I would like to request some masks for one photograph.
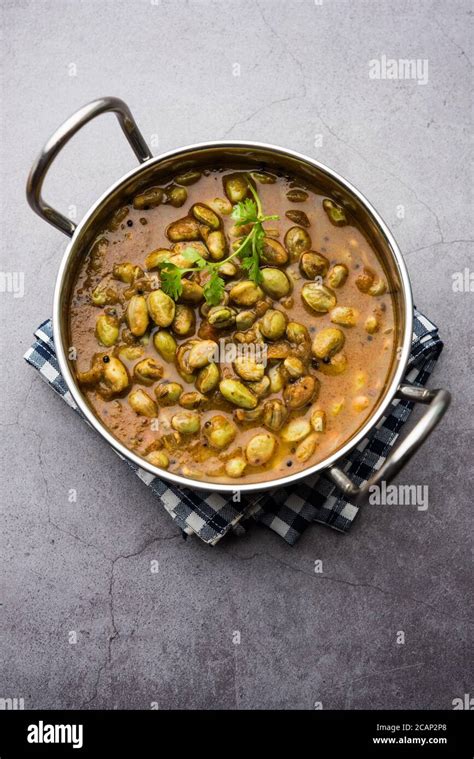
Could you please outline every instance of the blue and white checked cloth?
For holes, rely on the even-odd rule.
[[[343,532],[349,529],[358,512],[358,508],[347,501],[323,474],[310,476],[291,488],[280,487],[275,490],[242,498],[241,503],[234,503],[232,497],[180,488],[164,482],[128,461],[128,465],[155,494],[160,505],[164,506],[179,527],[187,534],[195,533],[206,543],[214,545],[242,519],[251,517],[271,528],[292,545],[311,523],[318,522]],[[372,433],[357,446],[340,465],[352,480],[358,484],[366,481],[382,464],[397,439],[403,425],[410,415],[413,404],[406,401],[395,401]],[[443,348],[436,326],[415,309],[413,339],[406,380],[419,385],[425,385]],[[27,362],[36,368],[42,377],[76,412],[80,413],[60,374],[54,347],[51,320],[47,320],[36,330],[34,343],[24,356]]]

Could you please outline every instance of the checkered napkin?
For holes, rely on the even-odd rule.
[[[358,512],[358,508],[345,500],[333,483],[322,474],[309,477],[288,488],[280,487],[274,490],[245,497],[239,502],[234,502],[232,496],[182,488],[166,483],[127,460],[128,465],[156,496],[159,503],[164,506],[180,528],[187,534],[195,533],[206,543],[214,545],[242,519],[251,517],[271,528],[292,545],[311,522],[318,522],[343,532],[347,532]],[[395,400],[372,433],[353,450],[340,465],[356,485],[364,482],[381,466],[397,438],[401,428],[410,415],[413,403]],[[412,348],[405,380],[420,385],[425,385],[443,348],[436,326],[415,309]],[[59,371],[53,340],[51,320],[47,320],[36,330],[34,343],[24,356],[27,362],[36,368],[42,377],[76,412],[80,413]]]

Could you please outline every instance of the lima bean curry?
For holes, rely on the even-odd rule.
[[[75,369],[78,381],[96,416],[125,447],[162,469],[198,480],[238,484],[273,480],[302,470],[326,459],[350,439],[373,412],[388,381],[395,342],[394,306],[382,264],[345,206],[288,175],[269,172],[213,169],[187,171],[161,186],[147,188],[114,213],[85,256],[73,290],[70,307],[70,339],[76,355]]]

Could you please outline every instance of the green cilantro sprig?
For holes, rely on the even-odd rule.
[[[262,223],[272,220],[279,220],[279,215],[265,215],[258,194],[249,181],[249,187],[254,199],[247,198],[233,206],[232,217],[236,226],[253,226],[235,250],[226,259],[215,262],[211,262],[205,259],[194,249],[190,247],[185,249],[181,255],[192,265],[188,267],[179,267],[167,258],[160,265],[161,289],[176,301],[183,292],[182,278],[187,273],[197,271],[208,272],[208,278],[203,288],[205,301],[212,306],[217,305],[223,297],[225,286],[225,282],[219,274],[219,268],[235,257],[239,257],[242,266],[251,280],[257,284],[261,281],[260,260],[263,251],[265,232]]]

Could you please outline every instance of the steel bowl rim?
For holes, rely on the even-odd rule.
[[[119,455],[129,460],[143,470],[165,481],[191,489],[225,493],[256,493],[280,487],[285,487],[329,468],[353,450],[377,424],[396,395],[397,389],[404,375],[410,354],[413,324],[413,301],[410,281],[404,260],[397,243],[381,216],[363,194],[350,182],[331,168],[304,154],[269,143],[235,140],[216,140],[196,143],[172,149],[139,164],[121,177],[106,189],[88,210],[78,224],[60,262],[54,291],[53,314],[53,334],[59,334],[59,339],[54,341],[60,371],[68,389],[79,409],[93,428],[97,430]],[[151,166],[164,160],[198,152],[207,149],[225,149],[234,147],[269,151],[275,154],[296,159],[326,174],[340,184],[362,204],[376,223],[395,260],[401,280],[401,295],[404,301],[405,321],[398,358],[398,365],[389,386],[386,390],[384,400],[353,437],[334,453],[314,466],[274,480],[251,483],[226,483],[197,480],[163,470],[153,466],[145,459],[134,453],[114,437],[94,413],[76,383],[63,348],[63,322],[61,310],[61,300],[65,277],[74,254],[76,243],[95,211],[129,180]]]

